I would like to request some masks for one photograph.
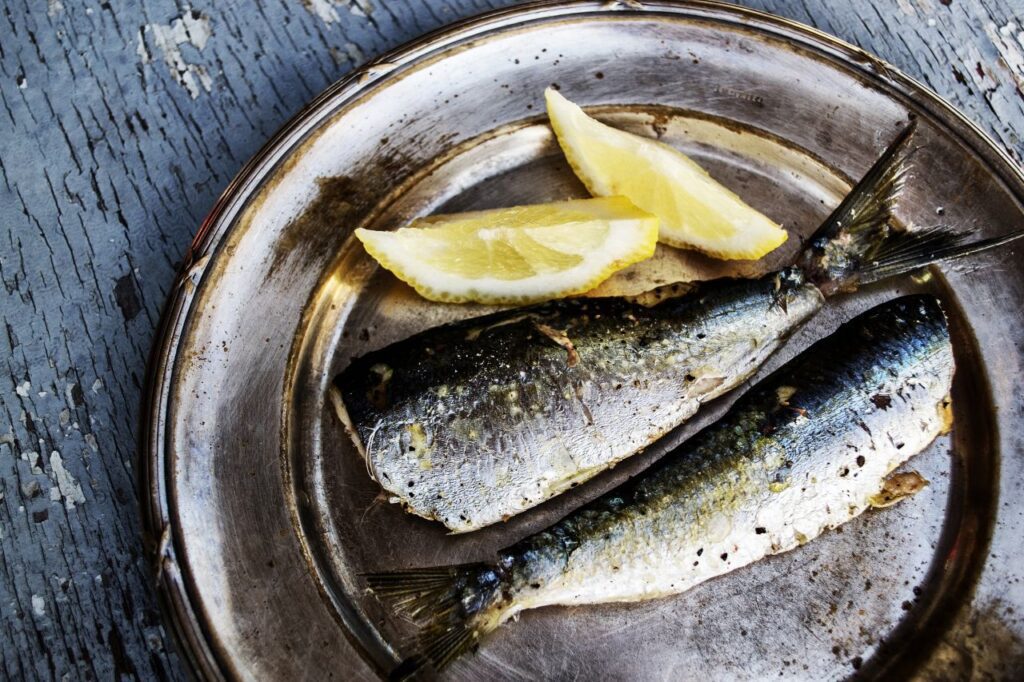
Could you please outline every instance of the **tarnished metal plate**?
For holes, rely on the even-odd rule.
[[[145,448],[147,484],[144,504],[164,603],[195,669],[204,677],[373,679],[397,663],[396,643],[410,631],[364,591],[358,575],[365,571],[482,559],[634,473],[721,412],[732,397],[717,402],[660,444],[587,485],[499,526],[456,537],[379,499],[379,490],[324,402],[327,382],[353,356],[448,319],[478,314],[482,307],[429,304],[375,266],[350,236],[356,226],[384,229],[432,211],[486,208],[584,195],[544,123],[542,91],[549,84],[618,125],[660,138],[692,154],[751,203],[786,225],[795,236],[764,268],[787,259],[911,115],[919,120],[915,172],[898,210],[901,221],[921,226],[943,223],[993,236],[1024,223],[1024,177],[976,128],[927,90],[856,48],[794,23],[715,3],[578,2],[528,5],[454,26],[394,52],[329,89],[275,137],[233,182],[202,228],[172,297],[152,364]],[[926,490],[893,509],[869,513],[791,553],[774,557],[671,598],[640,604],[526,612],[445,673],[453,679],[840,679],[848,676],[1009,677],[1024,664],[1024,462],[1021,451],[1024,259],[1011,248],[933,272],[926,282],[906,280],[836,301],[769,363],[766,372],[858,311],[896,293],[926,288],[940,293],[951,315],[959,365],[954,392],[955,430],[909,463],[932,482]],[[618,281],[625,287],[677,276],[751,275],[756,269],[665,252],[654,279],[640,270]]]

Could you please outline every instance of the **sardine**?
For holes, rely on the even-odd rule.
[[[791,550],[852,519],[871,507],[889,506],[924,482],[910,473],[886,476],[951,427],[950,392],[955,363],[945,318],[935,297],[920,295],[896,299],[862,314],[779,369],[740,398],[722,419],[698,433],[642,473],[543,530],[498,553],[497,561],[367,575],[369,588],[423,625],[417,649],[400,670],[408,672],[428,663],[439,669],[519,612],[544,606],[643,601],[672,595],[771,555]]]
[[[732,389],[751,376],[788,336],[822,308],[828,295],[919,268],[925,264],[990,248],[1022,234],[964,245],[964,235],[939,228],[907,233],[889,226],[891,209],[907,172],[904,149],[913,127],[909,125],[815,234],[795,265],[756,280],[719,280],[699,284],[683,295],[662,291],[639,297],[561,300],[440,326],[356,359],[334,380],[333,405],[366,461],[370,473],[408,512],[439,521],[455,532],[470,531],[508,518],[544,501],[635,454],[695,414],[700,405]]]

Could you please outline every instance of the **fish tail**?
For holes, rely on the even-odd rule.
[[[841,291],[852,291],[861,285],[910,272],[933,263],[959,258],[997,247],[1024,236],[1024,230],[1014,231],[1000,237],[970,241],[973,231],[955,231],[943,226],[911,231],[899,228],[893,223],[893,210],[905,183],[914,149],[908,147],[917,123],[912,120],[898,135],[863,177],[813,235],[797,263],[807,280],[816,285],[826,296]]]
[[[1018,229],[997,237],[968,241],[974,231],[957,232],[946,227],[934,227],[909,232],[897,232],[890,236],[871,259],[861,264],[857,270],[857,284],[866,284],[913,271],[929,264],[961,258],[1001,246],[1024,236],[1024,230]]]
[[[391,672],[388,679],[397,680],[412,679],[429,664],[436,672],[464,653],[476,647],[481,637],[500,625],[500,608],[505,600],[502,574],[493,566],[481,562],[460,565],[366,574],[364,578],[371,592],[392,604],[397,612],[418,624],[419,630],[412,643],[413,653]]]

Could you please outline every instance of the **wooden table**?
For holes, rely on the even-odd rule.
[[[140,532],[136,452],[144,366],[158,319],[179,264],[204,215],[241,165],[293,114],[331,82],[367,60],[418,35],[479,12],[516,3],[505,0],[276,0],[267,3],[148,0],[138,3],[11,0],[0,17],[0,196],[0,318],[0,357],[5,365],[0,390],[0,673],[6,679],[183,678],[186,672],[161,621]],[[1020,161],[1024,126],[1024,2],[1017,0],[744,0],[742,4],[805,22],[875,53],[948,98]]]

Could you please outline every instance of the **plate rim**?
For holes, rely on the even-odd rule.
[[[164,622],[172,629],[175,645],[191,672],[201,679],[225,679],[233,668],[225,651],[218,651],[216,640],[196,603],[199,599],[188,565],[181,561],[183,541],[174,520],[174,484],[168,468],[170,453],[168,420],[178,360],[198,290],[205,278],[206,266],[228,236],[239,224],[244,209],[282,162],[304,142],[324,119],[394,77],[403,68],[476,36],[575,15],[601,15],[660,16],[725,23],[762,31],[791,45],[824,55],[855,73],[872,87],[910,102],[933,116],[933,121],[980,158],[1018,201],[1024,206],[1024,172],[987,133],[931,88],[862,48],[804,23],[768,13],[715,0],[537,0],[487,12],[448,24],[386,52],[335,81],[286,121],[231,179],[202,222],[175,277],[157,325],[147,364],[140,416],[138,474],[143,543],[153,576]]]

